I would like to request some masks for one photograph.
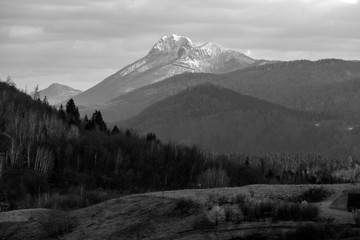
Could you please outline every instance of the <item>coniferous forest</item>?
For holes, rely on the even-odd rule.
[[[143,136],[139,135],[133,130],[115,126],[110,130],[106,125],[100,111],[95,111],[92,116],[81,118],[76,104],[72,99],[58,109],[51,106],[45,101],[20,91],[11,83],[0,82],[0,137],[1,141],[0,154],[0,202],[9,203],[10,209],[39,206],[45,206],[57,197],[69,195],[75,197],[84,193],[93,193],[93,197],[81,206],[96,202],[100,195],[106,198],[110,196],[142,192],[190,188],[201,188],[231,186],[238,186],[257,183],[338,183],[355,181],[359,174],[359,159],[355,156],[328,156],[316,153],[302,154],[271,153],[265,154],[254,154],[246,153],[222,154],[210,153],[195,146],[180,145],[173,142],[162,142],[158,140],[155,133],[149,133]]]

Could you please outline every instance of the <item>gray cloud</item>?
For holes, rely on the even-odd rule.
[[[74,0],[70,1],[58,0],[14,0],[0,2],[0,76],[8,74],[13,76],[19,87],[24,87],[26,83],[30,88],[38,84],[43,88],[54,82],[60,82],[75,86],[84,90],[126,65],[145,55],[152,46],[160,37],[174,33],[187,36],[197,43],[213,42],[226,47],[249,53],[255,58],[290,60],[300,58],[316,59],[330,57],[350,59],[360,59],[360,19],[359,15],[360,5],[356,0],[199,0],[111,0],[107,1],[95,0]]]

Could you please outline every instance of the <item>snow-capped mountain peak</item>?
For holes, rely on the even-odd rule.
[[[80,94],[73,99],[79,104],[87,106],[92,105],[106,104],[110,100],[121,95],[143,86],[161,81],[174,75],[186,72],[223,73],[231,71],[256,65],[259,61],[251,58],[239,52],[225,49],[213,43],[199,44],[194,43],[187,37],[174,34],[160,38],[154,45],[147,55],[123,68],[95,86]]]
[[[195,46],[189,38],[183,36],[179,36],[175,34],[173,34],[169,36],[163,36],[152,48],[149,53],[149,54],[156,53],[164,53],[173,52],[177,53],[180,49],[187,49],[192,48]]]
[[[215,56],[219,54],[225,50],[225,49],[222,48],[215,44],[211,43],[208,43],[204,44],[198,47],[200,50],[208,56]]]

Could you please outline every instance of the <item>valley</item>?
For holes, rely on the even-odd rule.
[[[40,91],[36,88],[32,93],[18,89],[10,77],[0,84],[0,239],[265,239],[348,239],[359,239],[360,213],[356,206],[351,213],[348,199],[359,193],[360,163],[360,61],[333,59],[284,61],[255,59],[236,50],[230,50],[212,43],[194,43],[189,38],[173,34],[159,39],[145,56],[126,66],[83,92],[61,84],[55,83]]]

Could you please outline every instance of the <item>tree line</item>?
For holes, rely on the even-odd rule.
[[[8,143],[1,142],[5,157],[0,159],[0,201],[11,202],[16,209],[16,203],[28,195],[36,195],[55,191],[66,192],[73,186],[82,186],[87,189],[104,189],[115,190],[126,193],[202,187],[238,186],[256,183],[328,183],[357,181],[359,161],[356,157],[332,158],[311,153],[304,155],[270,154],[264,155],[244,154],[219,154],[209,153],[196,146],[179,145],[174,142],[162,142],[158,140],[155,133],[149,133],[144,136],[138,135],[134,130],[115,127],[111,130],[107,128],[100,111],[95,111],[91,118],[81,118],[75,102],[71,99],[58,109],[39,99],[34,99],[7,83],[0,82],[0,134],[9,140]]]

